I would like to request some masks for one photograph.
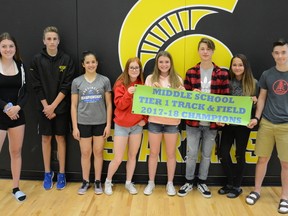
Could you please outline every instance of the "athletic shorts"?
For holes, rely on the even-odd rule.
[[[56,115],[56,117],[50,120],[44,115],[44,113],[39,111],[38,134],[48,136],[56,135],[63,136],[67,134],[70,130],[70,123],[69,125],[70,119],[70,114],[69,112],[61,114]]]
[[[266,157],[270,157],[272,153],[274,147],[276,144],[276,147],[279,159],[282,161],[288,162],[288,123],[278,124],[274,124],[264,118],[262,118],[260,122],[259,128],[257,134],[255,149],[255,154],[258,156]]]
[[[131,127],[124,127],[120,126],[115,123],[114,126],[114,136],[119,136],[128,137],[129,135],[138,134],[142,133],[143,129],[143,127],[138,125],[138,124]]]
[[[106,124],[94,125],[86,125],[78,124],[78,128],[80,132],[80,137],[83,138],[89,138],[93,136],[102,136],[104,132],[104,130],[106,126]]]
[[[170,125],[160,124],[149,122],[148,125],[148,130],[149,132],[157,134],[162,133],[172,134],[177,133],[179,132],[178,127],[178,125]]]
[[[25,123],[25,116],[23,110],[20,110],[18,114],[19,114],[19,118],[15,120],[11,120],[5,113],[0,111],[0,130],[6,130],[6,132],[9,128],[13,128],[18,126],[26,124]]]

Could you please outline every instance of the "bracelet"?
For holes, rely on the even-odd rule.
[[[260,120],[259,119],[258,117],[254,117],[251,119],[256,119],[257,120],[257,124],[258,124]]]

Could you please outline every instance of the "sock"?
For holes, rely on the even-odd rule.
[[[20,191],[19,187],[14,188],[12,189],[12,193],[15,195],[18,191]],[[26,195],[23,196],[18,198],[19,201],[22,201],[26,199]]]
[[[148,184],[155,184],[154,181],[150,181],[149,179]]]
[[[127,185],[131,183],[131,181],[127,181],[127,179],[125,184]]]
[[[172,184],[174,183],[172,181],[168,181],[167,184],[171,183]]]
[[[14,188],[12,190],[13,195],[14,194],[19,191],[20,191],[19,187]]]
[[[107,183],[111,183],[112,181],[113,180],[108,180],[107,177],[105,182]]]
[[[186,178],[186,182],[190,184],[193,184],[194,183],[194,179],[190,180],[187,180]]]

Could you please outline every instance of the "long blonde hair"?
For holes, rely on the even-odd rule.
[[[152,83],[157,82],[159,82],[159,79],[161,72],[158,67],[158,60],[161,56],[168,57],[170,60],[171,66],[169,72],[169,82],[171,86],[171,88],[179,88],[182,84],[179,78],[179,76],[177,72],[175,71],[174,66],[173,60],[171,55],[169,52],[165,51],[160,51],[157,55],[155,59],[155,64],[151,79],[151,81]]]

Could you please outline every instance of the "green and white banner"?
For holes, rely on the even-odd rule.
[[[220,122],[228,124],[245,125],[249,123],[251,115],[252,103],[253,103],[251,97],[245,96],[235,96],[219,95],[200,92],[192,91],[179,90],[167,88],[157,88],[141,85],[137,85],[133,98],[133,105],[132,112],[136,114],[150,115],[155,116],[185,119],[214,122]]]

